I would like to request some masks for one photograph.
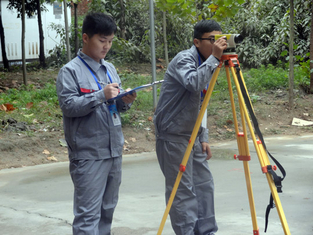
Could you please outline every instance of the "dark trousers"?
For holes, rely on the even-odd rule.
[[[191,153],[180,183],[169,214],[170,214],[171,223],[176,235],[192,235],[196,234],[203,235],[214,234],[217,230],[217,226],[215,218],[214,203],[214,188],[213,177],[210,171],[206,158],[206,154],[202,154],[202,146],[197,137],[195,144]],[[166,203],[167,203],[173,188],[187,145],[182,143],[172,142],[161,139],[157,139],[156,146],[157,155],[160,167],[165,177],[166,183]]]

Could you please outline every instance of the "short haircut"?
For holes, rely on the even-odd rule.
[[[194,38],[201,38],[204,33],[208,33],[214,31],[222,31],[221,27],[216,21],[211,19],[212,20],[202,20],[197,23],[194,27]]]
[[[116,33],[117,29],[116,23],[115,22],[112,17],[108,15],[103,13],[98,12],[96,13],[91,13],[87,14],[83,22],[82,30],[82,34],[86,33],[89,37],[93,37],[96,34],[105,35],[103,36],[108,36]]]

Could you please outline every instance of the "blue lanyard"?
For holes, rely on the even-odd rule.
[[[103,89],[102,88],[98,81],[98,80],[92,71],[89,65],[79,56],[77,57],[84,63],[91,73],[95,80],[98,86],[99,90]],[[113,84],[112,79],[108,70],[107,68],[107,74],[109,78],[111,84],[112,82]]]

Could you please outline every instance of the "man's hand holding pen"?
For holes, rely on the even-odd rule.
[[[112,84],[107,84],[103,89],[106,99],[108,100],[115,97],[119,94],[120,91],[118,83],[110,83]]]

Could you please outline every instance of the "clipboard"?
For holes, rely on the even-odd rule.
[[[136,92],[150,87],[161,83],[165,80],[160,80],[158,81],[157,81],[147,84],[139,86],[127,92],[122,93],[115,97],[108,100],[108,102],[120,99],[125,96],[130,95]]]

